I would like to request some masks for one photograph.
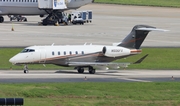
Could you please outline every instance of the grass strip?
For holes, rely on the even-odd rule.
[[[151,6],[166,7],[180,7],[180,3],[179,0],[95,0],[95,3],[101,3],[116,4],[128,5],[132,5],[147,6]]]
[[[116,62],[134,62],[141,58],[142,57],[147,54],[149,54],[149,56],[140,64],[134,64],[130,65],[127,69],[158,69],[158,70],[162,69],[165,70],[163,69],[169,70],[167,69],[179,70],[180,68],[180,63],[179,65],[180,57],[180,48],[145,48],[141,49],[143,50],[142,54],[137,55],[122,59],[115,61]],[[10,58],[21,51],[24,48],[1,48],[0,51],[0,69],[10,70],[11,69],[13,70],[18,69],[22,70],[23,68],[23,66],[18,66],[12,65],[9,61]],[[45,67],[41,64],[37,65],[28,65],[29,69],[32,70],[39,70],[39,69],[43,70],[47,70],[54,69],[52,70],[67,69],[74,69],[72,68],[62,67],[54,65],[46,65],[46,67]]]
[[[109,82],[105,83],[95,82],[84,82],[82,83],[39,83],[33,84],[35,83],[9,84],[2,84],[1,82],[0,91],[0,97],[23,97],[25,100],[25,105],[23,106],[111,106],[109,105],[116,106],[173,106],[179,106],[180,104],[180,84],[177,82],[154,82],[150,83],[132,82],[127,83],[117,82]]]

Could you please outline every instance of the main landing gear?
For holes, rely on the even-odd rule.
[[[4,21],[4,17],[0,16],[0,23],[3,23]]]
[[[90,74],[95,74],[96,70],[91,66],[90,67],[89,65],[88,70]],[[77,68],[78,73],[84,73],[84,68],[87,68],[85,67],[75,67],[76,70]]]
[[[28,66],[26,65],[24,65],[24,73],[29,73],[28,68]]]

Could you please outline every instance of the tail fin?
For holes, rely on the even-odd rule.
[[[128,48],[132,48],[139,49],[144,40],[150,31],[164,31],[166,30],[158,29],[157,29],[154,27],[146,25],[137,25],[135,26],[134,26],[132,30],[128,36],[125,36],[127,37],[123,39],[123,41],[117,46],[120,46]]]

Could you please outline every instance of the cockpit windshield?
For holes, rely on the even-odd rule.
[[[24,49],[20,52],[23,53],[32,52],[36,52],[35,51],[34,49]]]

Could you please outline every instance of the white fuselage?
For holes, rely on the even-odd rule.
[[[47,14],[44,10],[40,10],[38,7],[38,0],[0,0],[0,15],[40,15]],[[67,9],[63,9],[58,11],[62,11],[70,9],[76,9],[87,4],[92,3],[92,0],[67,0]]]
[[[33,46],[25,48],[24,50],[16,55],[10,59],[10,62],[14,64],[36,64],[41,63],[52,64],[68,66],[68,63],[71,62],[110,62],[117,59],[124,57],[129,56],[133,54],[137,54],[141,52],[142,51],[135,51],[135,52],[129,49],[123,47],[113,46],[94,45],[76,45],[72,46]],[[103,49],[105,46],[107,50],[104,53]]]

